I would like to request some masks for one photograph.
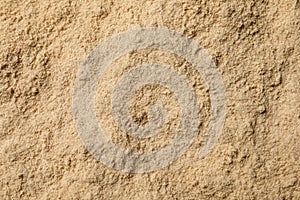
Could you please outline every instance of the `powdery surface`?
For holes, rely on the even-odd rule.
[[[20,1],[0,0],[0,151],[0,199],[224,199],[300,199],[300,121],[300,4],[299,0],[239,1],[117,1]],[[207,130],[210,105],[205,83],[180,58],[175,67],[179,72],[186,73],[192,83],[199,98],[203,120],[198,136],[191,148],[180,158],[167,168],[148,174],[128,174],[115,171],[96,161],[85,149],[75,129],[72,112],[72,89],[78,68],[92,49],[108,37],[126,30],[136,29],[142,27],[164,27],[180,32],[194,39],[208,51],[219,68],[225,85],[228,99],[226,122],[221,136],[212,153],[203,159],[198,158],[197,151],[201,143],[201,139]],[[110,90],[109,80],[113,83],[129,68],[144,60],[154,60],[159,56],[158,62],[173,64],[173,56],[158,52],[136,52],[115,62],[99,84],[99,91],[97,99],[98,117],[106,116],[107,120],[99,120],[99,124],[104,124],[108,135],[117,132],[112,136],[112,141],[124,148],[140,152],[146,152],[158,149],[167,144],[174,137],[180,115],[176,98],[162,87],[146,86],[133,98],[130,111],[134,120],[139,124],[147,123],[147,115],[143,111],[143,105],[159,102],[165,105],[170,117],[163,132],[153,140],[143,141],[131,139],[116,129],[108,109],[100,100],[109,100]],[[167,102],[161,99],[163,95]]]

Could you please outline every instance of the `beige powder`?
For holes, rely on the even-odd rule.
[[[228,1],[85,1],[18,1],[0,0],[0,166],[0,199],[225,199],[300,199],[300,80],[300,4],[298,0],[240,1],[236,0]],[[194,143],[184,155],[168,167],[148,174],[129,174],[113,170],[95,159],[85,148],[75,128],[72,110],[72,91],[78,68],[95,47],[112,35],[142,27],[164,27],[182,33],[195,40],[208,51],[217,65],[225,85],[227,97],[227,111],[226,120],[221,137],[211,153],[203,159],[199,159],[197,153],[207,129],[210,107],[210,102],[206,86],[201,77],[193,71],[189,63],[174,55],[159,51],[154,52],[140,51],[125,56],[116,61],[99,81],[96,104],[99,123],[114,143],[125,149],[141,153],[156,150],[169,143],[174,136],[180,117],[180,111],[175,96],[164,87],[146,86],[136,93],[130,104],[130,113],[135,121],[142,124],[147,122],[147,114],[143,106],[158,102],[165,106],[168,112],[168,119],[163,131],[158,135],[150,139],[140,140],[126,136],[114,124],[109,105],[110,97],[115,82],[129,69],[139,64],[154,61],[167,64],[188,77],[188,81],[193,84],[200,104],[202,123]]]

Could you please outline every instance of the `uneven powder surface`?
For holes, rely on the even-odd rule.
[[[28,0],[20,1],[0,0],[0,199],[265,199],[300,199],[300,0],[216,1],[166,1],[162,0],[146,1],[57,1],[38,1]],[[201,125],[194,143],[185,154],[168,167],[148,174],[129,174],[113,170],[99,162],[87,152],[75,128],[72,111],[72,90],[78,69],[90,52],[101,42],[115,34],[142,27],[164,27],[182,33],[195,40],[209,52],[216,64],[225,84],[227,99],[227,111],[226,120],[221,137],[211,153],[203,159],[199,159],[197,152],[207,128],[210,110],[210,103],[207,89],[202,77],[195,73],[189,63],[174,55],[159,51],[155,52],[140,51],[124,56],[111,65],[99,83],[96,97],[97,115],[100,124],[114,143],[125,149],[141,153],[154,151],[168,144],[176,134],[180,113],[176,97],[164,87],[149,85],[136,92],[130,104],[130,112],[134,120],[139,124],[147,123],[147,115],[145,106],[155,103],[162,103],[168,112],[168,119],[162,132],[153,138],[140,140],[126,136],[114,124],[109,105],[110,97],[114,84],[127,70],[142,63],[152,62],[165,63],[187,76],[197,95],[201,112]]]

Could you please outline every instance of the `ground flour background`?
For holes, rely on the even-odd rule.
[[[0,199],[225,199],[300,199],[300,126],[300,4],[299,0],[216,1],[33,1],[0,0],[0,183]],[[158,149],[167,144],[175,134],[177,121],[181,115],[175,96],[164,88],[148,86],[144,88],[132,99],[131,112],[133,119],[139,124],[147,123],[147,116],[142,107],[152,102],[164,103],[172,120],[168,121],[162,135],[147,141],[139,141],[128,137],[116,129],[108,107],[103,103],[109,99],[111,85],[128,69],[140,63],[153,60],[171,65],[178,71],[186,74],[190,82],[194,83],[194,88],[199,99],[203,121],[194,144],[184,155],[167,168],[148,174],[129,174],[113,170],[100,163],[86,151],[75,129],[72,112],[72,90],[78,68],[90,52],[102,41],[115,34],[142,27],[165,27],[184,34],[195,40],[209,52],[218,67],[225,85],[227,96],[227,115],[222,134],[213,151],[203,159],[198,159],[197,152],[207,128],[210,106],[208,92],[202,78],[189,69],[189,64],[165,52],[153,52],[139,51],[123,57],[113,64],[99,83],[97,98],[97,114],[100,124],[104,125],[113,142],[124,148],[139,152],[146,152]],[[108,117],[102,121],[100,117]]]

